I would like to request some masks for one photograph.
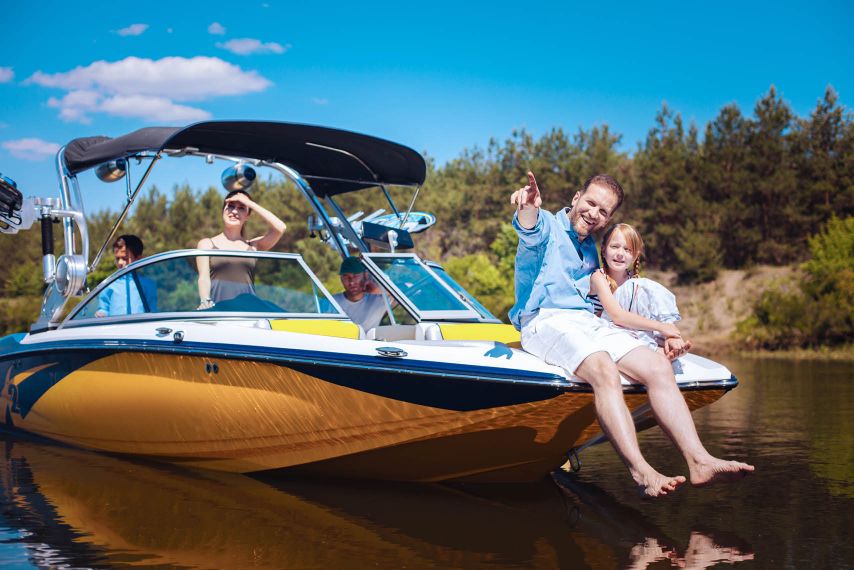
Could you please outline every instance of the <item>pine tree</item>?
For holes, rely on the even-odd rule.
[[[672,113],[665,103],[656,117],[656,126],[650,130],[645,144],[636,155],[634,161],[636,175],[634,184],[636,196],[632,198],[638,202],[637,216],[640,222],[640,229],[651,265],[667,268],[677,268],[680,264],[676,251],[681,245],[680,230],[686,223],[706,214],[705,204],[697,187],[696,179],[699,169],[699,147],[696,129],[692,126],[686,136],[680,114]]]
[[[797,183],[792,151],[790,130],[793,116],[788,104],[777,96],[776,90],[772,85],[768,94],[759,101],[755,108],[755,119],[750,123],[747,145],[746,167],[750,177],[747,182],[746,201],[750,214],[747,222],[757,228],[760,234],[755,253],[755,262],[781,264],[803,258],[806,254],[805,235],[798,235],[798,223],[792,224],[790,216],[792,210],[803,197]]]

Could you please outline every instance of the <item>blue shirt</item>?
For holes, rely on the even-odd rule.
[[[119,278],[104,289],[98,297],[98,311],[103,311],[108,316],[128,315],[146,312],[145,305],[132,275],[127,274]],[[149,311],[156,311],[156,287],[150,279],[139,278],[145,293],[145,298],[149,305]]]
[[[518,215],[514,215],[513,226],[519,237],[515,266],[515,284],[516,302],[509,314],[512,323],[518,330],[542,308],[552,308],[593,311],[595,307],[588,298],[590,287],[590,276],[599,266],[598,252],[593,237],[587,236],[582,242],[568,219],[568,209],[561,210],[556,215],[541,209],[535,226],[528,231],[518,223]]]

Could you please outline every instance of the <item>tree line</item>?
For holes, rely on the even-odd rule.
[[[683,284],[713,280],[720,268],[739,269],[758,264],[794,264],[811,259],[810,240],[835,216],[844,220],[854,215],[854,121],[830,86],[807,117],[799,117],[773,87],[756,104],[748,116],[734,104],[727,105],[703,127],[686,123],[679,114],[663,104],[645,138],[632,153],[621,150],[621,136],[604,124],[570,133],[558,127],[538,137],[520,129],[502,141],[493,138],[484,148],[465,149],[456,158],[439,167],[427,154],[428,176],[415,207],[437,214],[438,224],[415,239],[418,252],[441,263],[502,319],[513,300],[513,260],[517,240],[510,226],[509,194],[525,182],[528,169],[536,173],[547,209],[554,211],[568,204],[573,194],[591,174],[605,172],[616,176],[626,191],[626,200],[614,220],[635,224],[647,245],[646,266],[675,271]],[[201,191],[182,185],[168,195],[153,186],[139,199],[121,231],[138,234],[146,242],[146,253],[194,246],[199,238],[219,233],[222,191],[212,187]],[[35,297],[40,289],[38,232],[0,237],[8,262],[0,267],[4,296],[0,312],[4,331],[26,328],[34,318]],[[253,197],[288,223],[288,229],[277,250],[300,252],[325,283],[337,285],[335,252],[310,236],[304,222],[310,210],[290,183],[266,179],[253,188]],[[116,212],[101,212],[92,217],[90,236],[105,236]],[[370,208],[364,205],[366,192],[341,196],[340,201],[346,212]],[[113,269],[109,252],[93,279],[101,278]],[[406,204],[410,190],[394,189],[395,198]],[[258,222],[249,231],[263,231]]]

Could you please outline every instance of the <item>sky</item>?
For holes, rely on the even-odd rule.
[[[44,2],[4,0],[0,52],[0,173],[15,180],[25,195],[57,196],[55,153],[73,138],[96,135],[118,136],[146,126],[184,125],[203,120],[254,119],[316,124],[361,132],[399,142],[432,156],[440,165],[468,149],[508,137],[522,127],[538,137],[556,126],[571,132],[605,124],[623,136],[620,149],[632,153],[644,139],[663,103],[702,128],[725,105],[736,102],[747,115],[772,84],[799,116],[807,116],[831,84],[847,107],[854,99],[854,36],[849,31],[854,15],[852,4],[841,1],[595,2],[407,2],[178,1],[143,4],[122,1]],[[184,182],[201,189],[217,181],[200,173],[165,169],[166,178],[152,178],[163,191]],[[119,208],[123,194],[116,184],[110,191],[94,191],[86,209]]]

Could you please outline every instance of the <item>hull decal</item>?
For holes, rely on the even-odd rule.
[[[464,379],[421,376],[402,378],[399,372],[373,371],[356,372],[341,368],[313,365],[288,364],[289,368],[334,384],[383,397],[414,404],[455,411],[468,411],[522,404],[547,400],[561,395],[564,391],[558,386],[483,382]]]
[[[31,356],[10,360],[0,361],[0,377],[4,378],[0,392],[7,401],[6,410],[6,424],[11,426],[13,413],[25,418],[39,399],[57,383],[74,371],[108,354],[108,351],[92,351],[60,353],[56,351],[46,359],[42,356]]]

